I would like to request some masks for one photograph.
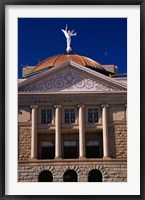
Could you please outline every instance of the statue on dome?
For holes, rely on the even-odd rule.
[[[72,36],[76,36],[77,34],[78,33],[73,31],[75,30],[69,31],[71,30],[66,30],[68,29],[68,25],[66,23],[66,26],[65,30],[61,29],[65,36],[67,41],[67,46],[66,50],[69,54],[71,50],[72,51],[71,47],[70,46],[71,42],[71,38]]]

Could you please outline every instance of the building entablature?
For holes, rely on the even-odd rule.
[[[127,98],[126,93],[106,93],[108,94],[101,93],[103,94],[95,93],[89,94],[87,93],[77,94],[73,94],[69,93],[71,94],[39,94],[35,95],[31,94],[19,94],[19,98],[18,99],[20,107],[22,105],[26,105],[35,104],[43,106],[48,105],[52,106],[55,104],[59,104],[59,103],[63,106],[68,105],[72,105],[76,106],[79,104],[83,103],[87,105],[100,105],[106,103],[113,105],[111,104],[127,104]]]

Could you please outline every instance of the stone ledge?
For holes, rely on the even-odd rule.
[[[94,165],[92,164],[98,165],[102,165],[106,164],[110,165],[114,164],[112,165],[125,165],[127,164],[127,160],[125,159],[65,159],[49,160],[38,160],[36,159],[34,160],[20,161],[18,162],[19,166],[28,165],[49,165],[47,164],[52,165]]]

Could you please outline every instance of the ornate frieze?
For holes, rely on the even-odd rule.
[[[20,90],[20,92],[49,92],[74,91],[120,91],[121,89],[112,85],[110,85],[94,77],[88,75],[84,73],[78,71],[69,67],[67,69],[59,72],[44,79],[32,84],[29,86]]]

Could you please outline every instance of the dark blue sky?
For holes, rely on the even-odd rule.
[[[127,18],[51,18],[19,18],[18,21],[18,76],[21,77],[22,71],[22,67],[27,65],[32,66],[37,65],[41,61],[51,56],[67,52],[66,51],[66,39],[61,29],[65,29],[66,24],[68,24],[69,31],[74,29],[77,33],[77,37],[72,37],[71,48],[72,46],[72,52],[86,56],[91,58],[102,64],[113,64],[118,66],[119,73],[127,73]]]

